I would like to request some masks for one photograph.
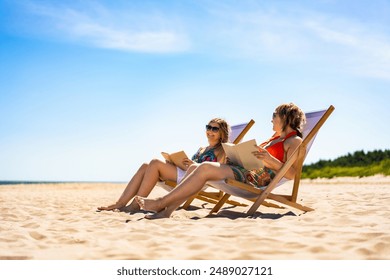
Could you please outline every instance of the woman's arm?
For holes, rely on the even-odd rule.
[[[257,158],[263,161],[264,165],[269,168],[275,171],[276,172],[280,169],[281,169],[284,163],[280,161],[276,158],[271,155],[266,149],[259,147],[259,151],[254,153]],[[284,143],[285,159],[283,160],[287,161],[291,156],[295,150],[300,144],[302,141],[302,139],[298,137],[294,137],[296,138],[291,138],[287,139]],[[286,173],[284,177],[288,179],[293,179],[295,175],[297,166],[297,162],[295,162],[292,166]]]
[[[294,152],[302,142],[302,139],[298,137],[293,137],[295,138],[290,138],[286,140],[284,144],[285,155],[285,162],[291,157]],[[298,161],[295,161],[294,163],[286,173],[284,177],[285,177],[288,179],[294,179],[296,173]]]

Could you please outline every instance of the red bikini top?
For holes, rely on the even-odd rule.
[[[274,144],[267,147],[266,148],[267,151],[273,156],[282,162],[284,162],[284,157],[285,153],[284,148],[284,141],[289,138],[298,134],[296,133],[298,132],[294,131],[286,135],[286,137],[282,140]],[[277,139],[281,137],[280,136],[277,136],[273,137],[267,141],[259,145],[262,147],[263,147],[267,145],[272,141]]]

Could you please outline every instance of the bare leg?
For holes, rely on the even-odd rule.
[[[116,203],[106,206],[98,207],[98,210],[106,210],[106,211],[110,210],[119,209],[126,206],[127,203],[135,196],[144,177],[144,175],[149,165],[145,163],[138,169],[136,173],[129,182],[125,189]]]
[[[147,197],[155,186],[159,179],[177,181],[177,173],[176,166],[162,161],[157,159],[153,159],[150,163],[144,174],[143,179],[138,189],[134,195],[130,198],[133,198],[136,194],[143,197]],[[122,209],[123,211],[130,212],[138,212],[140,209],[139,204],[133,200],[130,204]]]
[[[194,163],[190,165],[187,170],[185,174],[182,179],[182,181],[190,175],[200,164],[201,163]]]
[[[170,217],[170,216],[174,210],[190,197],[194,195],[200,191],[208,180],[222,180],[228,178],[234,178],[234,174],[229,166],[216,163],[205,162],[201,164],[175,188],[165,196],[155,199],[147,199],[143,197],[137,196],[135,198],[141,209],[158,213],[156,215],[148,216],[146,218],[157,218]]]

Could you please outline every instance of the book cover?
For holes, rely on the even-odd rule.
[[[187,168],[183,165],[183,160],[188,158],[184,151],[177,151],[179,152],[171,153],[161,152],[162,156],[168,161],[172,163],[178,167],[184,170]]]

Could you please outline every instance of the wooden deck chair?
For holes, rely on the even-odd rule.
[[[220,190],[224,192],[225,194],[210,212],[210,214],[218,212],[231,195],[243,198],[253,202],[253,204],[247,212],[248,215],[253,215],[259,207],[261,205],[280,208],[285,208],[279,205],[282,204],[299,209],[303,211],[311,211],[315,210],[297,203],[297,199],[303,163],[306,156],[309,151],[318,132],[335,108],[331,105],[327,110],[319,111],[306,114],[306,119],[307,121],[303,133],[303,141],[284,164],[267,187],[262,190],[251,185],[247,184],[231,179],[219,181],[211,181],[207,183],[207,185]],[[280,194],[273,194],[272,192],[275,188],[288,181],[284,176],[288,170],[294,163],[298,159],[298,169],[295,176],[291,194],[284,195]],[[268,202],[268,199],[279,203]]]
[[[245,135],[254,124],[255,122],[252,118],[249,122],[231,126],[231,131],[229,137],[229,142],[236,144],[240,143]],[[184,209],[187,209],[191,204],[194,199],[200,199],[200,200],[215,204],[223,197],[224,193],[221,191],[215,192],[211,191],[211,192],[203,190],[196,195],[192,197],[185,202],[183,206]],[[175,181],[166,180],[162,185],[163,188],[168,191],[172,190],[177,185]],[[237,206],[241,206],[246,205],[235,201],[227,200],[226,203]]]

